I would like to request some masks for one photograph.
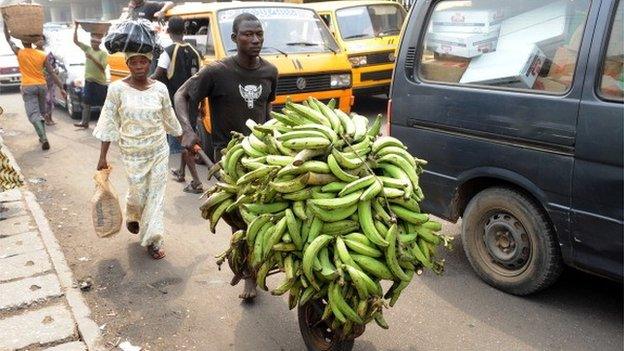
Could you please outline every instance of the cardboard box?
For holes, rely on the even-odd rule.
[[[501,25],[499,41],[499,49],[509,46],[514,46],[526,44],[538,44],[542,50],[548,50],[548,46],[554,48],[565,44],[566,37],[568,33],[569,23],[569,19],[566,15],[567,11],[567,1],[559,1],[545,6],[540,7],[531,11],[525,12],[502,21]]]
[[[434,12],[431,20],[432,26],[432,31],[436,33],[488,33],[500,30],[500,22],[503,18],[503,14],[501,10],[481,10],[460,9],[456,10],[447,10]]]
[[[611,77],[615,79],[621,79],[623,73],[624,65],[624,58],[616,56],[614,57],[607,57],[604,63],[603,74]]]
[[[549,78],[556,78],[562,76],[572,76],[575,70],[578,53],[576,50],[572,50],[565,46],[563,46],[556,51],[552,61],[548,75]]]
[[[537,78],[533,87],[534,90],[540,90],[549,92],[560,93],[566,92],[569,88],[569,85],[554,80],[546,77],[537,77]]]
[[[475,57],[485,53],[495,51],[497,46],[498,36],[498,31],[493,31],[489,33],[428,33],[427,38],[427,47],[434,52],[467,58]]]
[[[423,60],[420,66],[420,74],[423,79],[439,82],[454,83],[458,83],[466,70],[470,61],[469,59],[453,58],[432,59],[427,60]]]
[[[607,75],[603,75],[600,87],[600,90],[603,95],[609,98],[618,99],[622,99],[624,96],[624,81],[615,79]]]
[[[459,83],[471,83],[493,85],[518,86],[524,88],[532,88],[538,75],[546,59],[542,51],[535,45],[527,45],[514,48],[507,48],[506,50],[487,53],[473,59],[461,79]]]

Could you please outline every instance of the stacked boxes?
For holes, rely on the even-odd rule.
[[[431,30],[428,34],[427,41],[427,47],[434,52],[466,58],[470,58],[478,56],[486,52],[494,51],[496,47],[500,29],[500,21],[502,18],[502,12],[498,11],[468,10],[449,10],[434,13],[432,20]]]
[[[501,10],[477,10],[473,9],[447,10],[434,12],[427,37],[427,48],[438,54],[434,62],[423,60],[423,72],[432,72],[425,77],[432,80],[433,70],[450,69],[443,76],[445,83],[454,78],[453,82],[476,84],[501,85],[512,87],[543,89],[550,91],[565,91],[571,82],[584,25],[580,24],[570,39],[570,46],[564,45],[570,33],[570,23],[573,16],[569,15],[569,1],[561,0],[518,14],[513,14],[505,19]],[[549,75],[538,80],[538,76],[547,61],[546,57],[553,57]],[[440,54],[456,56],[451,60],[438,55]],[[467,61],[462,65],[461,60]]]
[[[504,85],[508,87],[533,87],[536,80],[546,59],[542,51],[534,44],[530,45],[521,45],[515,48],[507,48],[503,51],[498,51],[480,56],[472,60],[459,83],[476,83],[492,85]]]

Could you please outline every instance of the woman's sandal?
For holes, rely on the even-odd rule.
[[[159,260],[165,257],[166,255],[164,251],[161,247],[154,244],[150,244],[147,248],[149,255],[155,260]]]
[[[185,175],[177,169],[171,169],[171,172],[173,176],[175,181],[180,182],[180,183],[185,182]]]
[[[196,183],[192,181],[191,182],[187,184],[183,191],[188,193],[199,194],[203,193],[204,191],[203,187],[201,183]]]

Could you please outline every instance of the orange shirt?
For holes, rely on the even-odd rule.
[[[46,81],[44,72],[46,56],[45,52],[35,49],[29,48],[19,49],[17,56],[20,72],[21,74],[22,86],[41,85],[45,85]]]

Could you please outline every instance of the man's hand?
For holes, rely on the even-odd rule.
[[[60,93],[64,100],[65,99],[66,101],[67,97],[67,93],[63,88],[62,90],[61,88]]]
[[[163,11],[159,11],[155,13],[154,12],[154,17],[160,21],[164,20],[165,18],[165,13]]]
[[[185,130],[182,135],[181,141],[181,145],[185,148],[190,151],[192,151],[194,146],[200,143],[200,141],[196,133],[191,130]]]
[[[98,161],[97,168],[98,172],[100,170],[107,169],[108,167],[107,160],[105,159],[101,159]]]

